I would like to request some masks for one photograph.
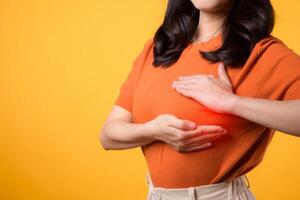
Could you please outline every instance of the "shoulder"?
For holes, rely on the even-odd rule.
[[[285,90],[296,81],[300,79],[300,56],[294,50],[290,48],[281,40],[273,36],[270,36],[259,41],[255,46],[250,56],[253,59],[248,59],[249,66],[250,70],[254,74],[256,85],[258,85],[259,94],[256,96],[265,98],[280,99]]]
[[[300,66],[300,55],[290,48],[280,39],[272,35],[259,41],[255,46],[254,51],[261,59],[270,60],[274,62],[291,62]]]
[[[145,43],[144,46],[149,47],[151,47],[154,43],[154,38],[152,37],[150,38],[148,38]]]
[[[150,38],[149,38],[145,41],[143,49],[143,53],[147,55],[147,56],[153,52],[154,42],[154,38],[152,37]]]
[[[136,57],[134,61],[134,65],[140,65],[138,66],[144,65],[144,64],[149,57],[152,56],[153,56],[153,39],[152,37],[147,39],[146,39],[143,45],[143,46]]]
[[[277,74],[282,72],[282,75],[287,75],[293,77],[300,77],[300,55],[286,45],[283,41],[276,37],[272,36],[265,38],[260,41],[256,44],[254,49],[251,55],[254,59],[257,67],[264,71],[273,72]]]
[[[144,41],[142,49],[140,53],[143,53],[141,52],[145,53],[149,53],[153,47],[154,44],[153,39],[154,41],[153,37],[149,38],[148,38]]]
[[[265,88],[260,88],[261,91],[266,90],[273,90],[273,92],[277,94],[281,94],[284,89],[289,87],[293,83],[300,79],[300,58],[299,54],[292,49],[287,46],[283,41],[275,37],[271,36],[271,37],[266,38],[261,41],[257,43],[256,50],[258,57],[256,61],[254,66],[256,74],[256,79],[261,80],[260,85],[264,85]]]
[[[152,52],[153,46],[154,44],[152,36],[151,38],[146,39],[143,45],[143,47],[140,51],[139,53],[140,55],[138,56],[148,56],[148,54]]]
[[[141,73],[142,69],[143,69],[148,58],[153,55],[152,50],[153,42],[153,38],[149,38],[147,39],[146,39],[142,46],[135,57],[132,64],[132,69],[138,73]]]

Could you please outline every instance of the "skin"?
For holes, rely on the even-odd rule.
[[[132,113],[117,105],[114,105],[113,108],[99,134],[99,139],[103,149],[108,150],[128,149],[149,144],[157,140],[162,141],[169,145],[176,150],[182,152],[195,151],[204,149],[212,146],[212,141],[213,141],[227,134],[227,130],[217,125],[198,125],[190,120],[180,119],[175,116],[168,114],[159,115],[154,119],[145,123],[133,123]],[[194,42],[200,42],[208,39],[219,31],[225,17],[230,6],[230,0],[203,0],[199,1],[192,1],[196,8],[200,9],[201,14],[201,18],[199,18],[199,24],[194,36]]]
[[[157,140],[163,141],[179,152],[195,151],[209,147],[207,145],[208,141],[212,141],[221,137],[222,135],[227,134],[227,131],[221,127],[216,125],[197,125],[193,122],[188,120],[180,119],[175,116],[168,114],[163,114],[148,122],[144,123],[133,123],[131,113],[116,104],[109,115],[106,122],[101,131],[100,140],[102,145],[105,150],[116,150],[133,148],[151,143]]]
[[[218,76],[216,79],[212,74],[208,75],[199,74],[190,76],[182,76],[176,81],[174,81],[172,87],[178,92],[183,95],[194,99],[216,112],[233,114],[244,118],[264,126],[289,134],[300,137],[300,126],[299,122],[300,114],[300,99],[282,101],[247,97],[235,95],[232,91],[232,86],[226,72],[224,65],[221,62],[218,69]]]
[[[279,101],[238,96],[232,93],[232,87],[225,70],[220,64],[217,79],[212,75],[204,75],[200,74],[182,77],[175,81],[172,86],[175,90],[188,98],[192,98],[216,112],[225,113],[230,113],[279,131],[298,136],[300,135],[300,123],[296,120],[300,118],[300,100]],[[146,145],[158,140],[162,141],[181,152],[198,151],[212,146],[212,142],[226,134],[226,130],[219,126],[210,125],[204,126],[197,125],[190,120],[180,119],[175,116],[167,114],[159,115],[154,119],[145,123],[133,123],[132,113],[115,104],[99,134],[99,138],[102,146],[105,150],[124,149],[134,148],[140,146]],[[205,41],[218,31],[223,31],[220,28],[226,16],[231,5],[232,1],[228,0],[192,0],[193,5],[200,10],[200,15],[198,28],[193,39],[194,43]],[[211,144],[209,147],[205,144]],[[281,112],[284,111],[284,116]]]
[[[193,38],[193,42],[195,43],[207,41],[213,35],[220,33],[222,30],[222,25],[228,14],[232,5],[233,1],[234,0],[191,0],[191,1],[194,6],[194,7],[198,9],[200,13],[199,17],[199,21],[197,30]]]
[[[218,72],[219,76],[216,78],[212,75],[205,75],[201,74],[179,78],[172,86],[178,92],[188,97],[192,98],[216,112],[233,114],[244,118],[259,124],[291,135],[300,136],[300,125],[299,121],[300,115],[300,99],[283,101],[238,96],[232,92],[232,87],[225,70],[224,66],[220,63]],[[198,29],[199,34],[194,41],[206,41],[203,39],[207,35],[212,34],[223,22],[230,8],[232,1],[230,0],[191,0],[195,7],[199,9],[200,13]]]

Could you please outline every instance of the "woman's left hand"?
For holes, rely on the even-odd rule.
[[[200,74],[188,76],[181,76],[178,81],[173,81],[172,87],[176,89],[176,91],[184,95],[192,98],[196,100],[210,109],[216,112],[223,113],[230,113],[233,103],[237,96],[233,92],[232,86],[230,81],[228,77],[223,64],[221,63],[218,68],[218,78],[213,78],[215,77],[211,74],[208,75]]]

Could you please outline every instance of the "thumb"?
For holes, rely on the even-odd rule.
[[[218,76],[219,80],[220,80],[226,84],[231,87],[231,83],[229,78],[225,69],[225,67],[223,63],[220,63],[218,69]]]
[[[195,122],[189,120],[175,119],[175,120],[171,122],[173,123],[169,125],[173,127],[174,127],[178,129],[185,130],[192,130],[197,126]]]

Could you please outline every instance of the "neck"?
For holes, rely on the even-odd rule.
[[[193,42],[203,42],[208,40],[214,36],[222,32],[222,25],[227,16],[227,13],[221,12],[223,13],[214,13],[202,11],[200,11],[198,27],[197,26],[197,30],[193,39]]]

